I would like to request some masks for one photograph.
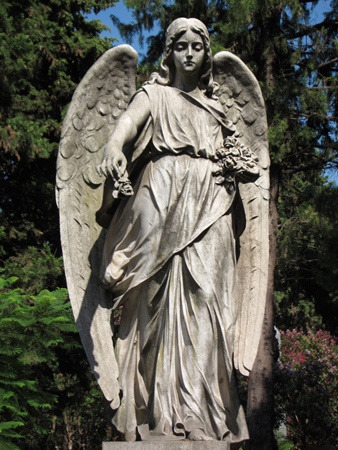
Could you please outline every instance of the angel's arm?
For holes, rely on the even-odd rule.
[[[114,174],[121,178],[126,170],[127,160],[123,152],[123,149],[126,145],[134,140],[150,115],[150,103],[149,98],[146,93],[141,91],[135,97],[125,112],[121,116],[117,122],[116,127],[105,148],[103,158],[100,166],[99,167],[99,172],[106,176],[109,175],[114,178]]]

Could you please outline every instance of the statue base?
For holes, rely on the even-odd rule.
[[[231,450],[236,448],[239,449],[241,445],[231,446],[230,448],[230,443],[225,441],[168,441],[148,441],[126,442],[102,442],[102,450]]]

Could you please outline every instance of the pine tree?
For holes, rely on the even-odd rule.
[[[113,40],[100,38],[100,32],[106,27],[96,20],[87,23],[83,14],[113,6],[113,1],[99,0],[24,0],[3,0],[0,6],[0,198],[0,226],[2,230],[0,262],[6,276],[21,275],[22,267],[29,265],[36,278],[42,277],[45,287],[54,288],[62,282],[62,269],[59,258],[61,254],[59,241],[58,214],[54,198],[56,156],[63,117],[67,106],[77,85],[89,68],[102,53],[110,47]],[[25,282],[20,278],[21,286],[37,293],[42,286],[35,286],[32,277]],[[50,274],[46,274],[46,265],[50,265]]]
[[[15,275],[21,278],[15,283],[25,291],[11,290],[8,284],[1,283],[1,369],[0,380],[1,448],[40,449],[98,447],[105,436],[107,427],[103,417],[103,397],[96,385],[78,338],[65,291],[56,290],[57,286],[64,286],[61,252],[59,237],[59,222],[54,193],[57,151],[63,119],[75,88],[86,72],[104,51],[111,47],[113,39],[102,39],[99,34],[105,27],[97,20],[87,22],[85,13],[97,12],[115,4],[109,0],[4,0],[0,5],[0,271],[5,278]],[[56,291],[51,294],[46,288]]]
[[[337,42],[338,32],[335,5],[331,4],[332,10],[320,24],[311,23],[311,9],[317,2],[299,1],[241,2],[240,4],[230,1],[228,22],[220,27],[220,33],[215,37],[217,42],[229,47],[251,66],[262,86],[267,108],[270,148],[272,162],[271,171],[271,217],[270,250],[271,265],[270,298],[268,297],[267,321],[257,364],[249,381],[248,415],[251,437],[249,448],[269,449],[273,445],[267,431],[271,426],[271,406],[267,400],[272,398],[273,391],[272,376],[273,349],[271,343],[273,319],[272,306],[273,287],[272,270],[277,256],[274,235],[275,230],[279,230],[279,244],[285,238],[287,229],[282,227],[282,221],[294,219],[292,205],[287,201],[291,196],[297,197],[298,208],[302,204],[303,211],[298,232],[305,234],[305,225],[313,231],[316,225],[305,218],[304,212],[310,205],[304,191],[304,184],[312,186],[312,193],[316,191],[324,193],[322,171],[331,164],[337,164],[337,126],[336,104],[337,100],[336,78],[337,70]],[[298,303],[297,288],[303,290],[309,278],[295,265],[291,270],[299,279],[291,284],[289,295],[294,296],[293,303]],[[287,279],[281,269],[289,269],[287,260],[277,266],[276,285],[283,291],[281,284]],[[298,262],[302,257],[302,249],[289,240],[289,249],[298,253]],[[321,251],[319,239],[307,242],[307,247],[314,246],[316,254]],[[313,273],[318,270],[314,262],[306,267]],[[332,269],[329,277],[333,280],[335,274]],[[286,294],[282,301],[291,302]],[[319,295],[316,302],[323,301]],[[307,296],[306,303],[311,299]]]

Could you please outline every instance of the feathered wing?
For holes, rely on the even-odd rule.
[[[68,289],[74,315],[86,354],[104,395],[114,410],[119,404],[119,394],[118,371],[112,340],[111,308],[112,304],[109,293],[100,286],[99,275],[105,232],[96,222],[96,213],[101,206],[105,179],[96,173],[96,167],[101,161],[104,147],[113,131],[115,122],[126,108],[135,90],[135,79],[137,63],[137,52],[128,45],[122,45],[109,50],[89,69],[74,94],[63,124],[57,164],[57,200],[60,211],[61,238]]]
[[[268,231],[269,217],[269,160],[266,113],[263,97],[257,80],[245,64],[237,57],[229,52],[220,52],[214,56],[214,79],[220,86],[217,94],[227,116],[236,126],[236,136],[258,156],[259,176],[255,182],[247,183],[239,183],[239,192],[244,209],[246,225],[244,230],[239,239],[239,254],[237,278],[238,314],[235,334],[234,357],[235,366],[243,375],[248,375],[255,361],[262,330],[266,299],[269,250],[269,235]]]

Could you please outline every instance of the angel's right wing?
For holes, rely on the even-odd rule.
[[[248,375],[254,363],[256,356],[261,335],[266,302],[269,248],[269,158],[267,133],[268,129],[264,102],[260,88],[257,80],[245,64],[236,56],[229,52],[223,51],[214,56],[214,77],[219,86],[219,98],[228,119],[234,123],[237,131],[235,135],[240,139],[242,143],[250,148],[258,158],[259,176],[255,182],[245,183],[239,183],[239,192],[244,210],[246,224],[243,232],[240,237],[240,253],[237,269],[237,299],[239,310],[236,325],[234,352],[234,360],[235,366],[243,375]]]
[[[64,120],[57,164],[57,200],[60,212],[60,228],[65,270],[70,299],[83,346],[95,375],[106,398],[114,409],[119,406],[119,392],[118,369],[113,348],[111,314],[112,301],[107,291],[100,286],[99,275],[105,237],[105,230],[96,222],[96,212],[100,209],[103,198],[105,178],[97,173],[96,166],[101,162],[105,145],[114,130],[115,122],[126,109],[135,90],[135,79],[137,63],[137,52],[128,45],[121,45],[107,51],[88,71],[76,90]]]

